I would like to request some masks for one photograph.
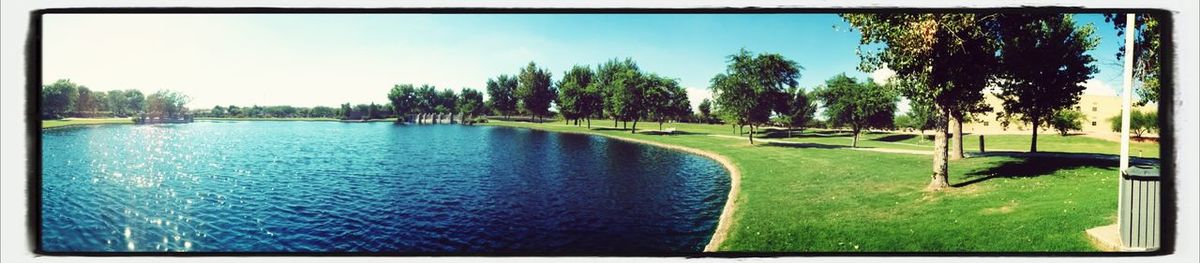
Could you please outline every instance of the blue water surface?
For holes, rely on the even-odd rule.
[[[594,136],[565,134],[510,128],[452,125],[402,125],[387,123],[292,122],[229,122],[204,121],[188,124],[162,125],[111,125],[50,129],[42,132],[42,247],[45,251],[66,252],[123,251],[303,252],[565,253],[699,252],[712,236],[730,185],[727,171],[714,161],[690,154]]]

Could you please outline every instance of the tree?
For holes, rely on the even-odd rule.
[[[469,119],[480,114],[484,113],[484,103],[482,95],[479,91],[469,88],[464,88],[461,93],[457,103],[457,111],[460,115],[464,123],[469,122]]]
[[[225,108],[219,105],[215,106],[214,106],[210,112],[210,115],[214,117],[224,117],[226,113]]]
[[[518,85],[515,94],[519,101],[519,107],[539,119],[549,114],[550,105],[557,96],[557,92],[551,83],[551,73],[544,69],[538,67],[533,61],[520,70],[518,77]]]
[[[337,116],[337,110],[331,107],[325,106],[315,106],[309,111],[310,117],[333,118]]]
[[[1160,86],[1159,77],[1160,73],[1161,31],[1158,18],[1150,14],[1135,14],[1135,34],[1133,59],[1134,63],[1134,76],[1140,83],[1137,93],[1139,97],[1138,105],[1144,105],[1150,102],[1158,102],[1160,95]],[[1127,15],[1110,13],[1104,15],[1107,22],[1112,22],[1119,36],[1126,34],[1127,24]],[[1124,45],[1120,45],[1116,54],[1117,60],[1124,60]]]
[[[712,103],[710,99],[706,98],[699,103],[698,108],[701,118],[704,123],[711,123],[712,117]]]
[[[353,112],[353,109],[350,103],[343,103],[345,104],[340,105],[342,120],[347,120],[351,119],[351,116]]]
[[[1083,124],[1085,117],[1080,111],[1068,109],[1064,109],[1054,113],[1053,116],[1049,122],[1049,124],[1063,136],[1067,136],[1072,131],[1077,131],[1082,130]]]
[[[397,122],[406,122],[407,115],[411,113],[417,105],[416,89],[410,84],[402,84],[398,85],[395,85],[389,92],[387,96],[389,101],[391,102],[393,112],[397,115]]]
[[[589,67],[585,66],[575,65],[569,70],[565,72],[563,77],[556,86],[558,87],[558,97],[555,103],[559,112],[567,122],[574,120],[574,124],[578,127],[580,118],[585,118],[592,115],[591,108],[588,104],[590,99],[588,89],[591,84],[594,75]]]
[[[1158,131],[1158,118],[1156,112],[1143,112],[1135,109],[1130,112],[1130,133],[1135,137],[1139,138],[1143,137],[1145,133]],[[1121,126],[1122,116],[1119,114],[1110,118],[1109,119],[1113,133],[1114,132],[1121,132]]]
[[[86,113],[90,113],[96,111],[97,105],[98,103],[94,97],[94,93],[88,88],[84,86],[79,86],[77,89],[76,101],[75,106],[73,110],[77,116],[83,117],[87,117]]]
[[[814,117],[817,107],[816,101],[810,98],[808,93],[804,89],[796,87],[791,87],[786,93],[781,93],[783,99],[778,105],[776,110],[779,114],[780,120],[787,128],[787,137],[791,137],[793,127],[799,127],[802,132],[804,128]]]
[[[133,89],[129,89],[124,92],[126,96],[125,102],[129,103],[126,108],[127,108],[127,114],[135,114],[144,113],[147,111],[146,106],[146,98],[143,93],[139,90]]]
[[[60,118],[68,112],[72,111],[78,95],[77,90],[80,86],[66,79],[60,79],[53,83],[42,87],[41,94],[41,103],[42,117],[45,119],[55,119]]]
[[[818,89],[817,96],[821,99],[824,106],[824,112],[828,120],[836,125],[850,126],[853,136],[852,147],[856,147],[862,129],[881,128],[891,128],[894,124],[893,119],[897,100],[896,96],[886,89],[869,80],[861,83],[843,73],[826,81],[824,87]]]
[[[495,79],[490,79],[487,81],[486,88],[489,98],[488,102],[493,110],[505,117],[514,113],[517,107],[517,100],[515,94],[518,83],[517,78],[502,74]]]
[[[415,90],[416,103],[415,107],[420,116],[416,117],[419,124],[423,121],[425,115],[433,113],[438,105],[438,94],[435,87],[428,85],[423,85]]]
[[[175,118],[187,110],[184,106],[191,100],[190,97],[178,92],[170,90],[160,90],[146,97],[147,110],[147,114],[160,117]]]
[[[437,105],[434,110],[440,114],[448,114],[449,119],[452,123],[453,119],[454,113],[458,106],[456,106],[458,97],[454,91],[450,89],[443,89],[437,96]]]
[[[645,92],[647,88],[647,77],[643,76],[641,72],[631,69],[627,69],[615,75],[613,85],[615,89],[609,90],[609,96],[612,103],[613,113],[616,118],[621,120],[634,122],[630,133],[636,133],[636,126],[645,109]]]
[[[895,125],[899,128],[918,131],[923,137],[924,131],[934,129],[936,124],[934,119],[936,115],[933,111],[932,107],[928,105],[923,105],[916,103],[909,103],[910,109],[904,114],[896,117]]]
[[[868,14],[842,14],[842,18],[861,33],[860,46],[872,46],[872,50],[863,50],[859,53],[861,61],[859,69],[867,72],[886,67],[896,72],[896,77],[890,80],[897,91],[911,102],[930,105],[935,115],[935,140],[931,181],[926,190],[940,190],[950,186],[948,182],[948,164],[949,150],[947,134],[949,130],[948,123],[974,110],[979,105],[983,90],[991,78],[995,60],[994,33],[988,29],[995,23],[992,15],[976,13],[872,13]]]
[[[1050,124],[1054,117],[1054,113],[1065,110],[1076,104],[1085,88],[1082,84],[1098,70],[1091,64],[1096,60],[1086,53],[1095,46],[1099,40],[1092,36],[1093,28],[1089,25],[1077,29],[1071,15],[1051,14],[1006,14],[1001,16],[998,31],[1001,42],[999,76],[997,83],[1001,90],[999,97],[1003,102],[1004,111],[1000,115],[1031,124],[1032,136],[1030,152],[1037,152],[1037,138],[1039,127]]]
[[[641,78],[640,70],[634,61],[630,58],[620,60],[613,58],[598,66],[597,71],[593,80],[593,88],[589,89],[589,92],[599,96],[601,99],[591,106],[599,106],[601,113],[613,119],[614,123],[613,127],[616,128],[619,121],[627,121],[628,112],[634,102],[621,100],[632,99],[634,97],[621,96],[617,96],[618,93],[626,94],[626,87],[622,84],[635,82],[636,80],[630,79],[626,80],[620,78]]]
[[[677,80],[666,78],[652,74],[646,77],[644,94],[644,111],[650,118],[658,122],[659,126],[659,130],[662,130],[663,123],[668,120],[677,120],[691,114],[690,103],[686,95],[686,90],[679,85]]]
[[[776,106],[780,94],[787,88],[795,87],[800,76],[799,70],[804,69],[793,61],[789,60],[778,54],[766,53],[755,55],[743,48],[737,53],[729,56],[726,72],[716,75],[711,82],[716,104],[727,115],[736,119],[736,125],[750,125],[749,141],[753,145],[754,126],[769,122],[772,111]]]
[[[123,91],[119,90],[111,90],[107,92],[106,99],[106,106],[110,112],[111,111],[114,116],[121,117],[127,117],[129,105],[127,95]]]

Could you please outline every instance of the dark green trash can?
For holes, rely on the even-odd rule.
[[[1131,166],[1121,175],[1119,216],[1121,241],[1126,249],[1151,251],[1159,249],[1160,231],[1160,180],[1158,167],[1138,165],[1140,166]]]

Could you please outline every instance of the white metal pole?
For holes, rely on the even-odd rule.
[[[1126,15],[1125,45],[1124,52],[1124,65],[1122,93],[1122,111],[1121,120],[1119,173],[1117,178],[1118,186],[1118,229],[1123,249],[1127,249],[1124,245],[1127,241],[1122,233],[1126,233],[1129,218],[1122,217],[1121,213],[1127,209],[1122,197],[1126,191],[1129,191],[1126,186],[1124,177],[1129,165],[1129,135],[1131,112],[1131,104],[1133,77],[1133,68],[1134,36],[1136,33],[1136,25],[1135,15],[1131,13]]]
[[[1124,173],[1128,167],[1129,163],[1129,135],[1131,112],[1131,104],[1133,77],[1133,68],[1134,64],[1133,57],[1134,48],[1135,22],[1135,15],[1131,13],[1126,15],[1125,47],[1124,51],[1123,94],[1123,100],[1121,122],[1122,120],[1121,129],[1120,164],[1120,172]]]

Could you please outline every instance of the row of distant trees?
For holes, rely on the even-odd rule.
[[[326,106],[306,107],[298,107],[286,105],[264,106],[255,105],[247,106],[243,106],[229,105],[225,106],[217,105],[210,109],[206,110],[200,110],[193,113],[197,117],[236,118],[337,118],[341,113],[338,109]]]
[[[45,85],[41,88],[40,114],[43,119],[57,119],[67,117],[126,117],[139,116],[174,117],[187,112],[186,104],[190,101],[189,97],[181,93],[169,90],[161,90],[146,96],[140,91],[135,89],[123,90],[95,91],[66,79],[60,79],[51,84]]]

